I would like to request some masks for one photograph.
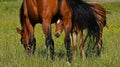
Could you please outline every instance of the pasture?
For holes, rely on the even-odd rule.
[[[120,67],[120,29],[120,2],[115,2],[103,3],[99,3],[108,11],[107,18],[107,22],[108,28],[106,27],[104,28],[103,37],[103,46],[102,53],[101,57],[95,57],[95,56],[87,58],[83,61],[79,53],[80,52],[78,48],[77,52],[77,56],[75,61],[73,61],[69,66],[66,62],[66,50],[64,46],[64,34],[63,32],[59,39],[54,36],[55,26],[56,25],[52,24],[52,34],[55,44],[55,61],[51,61],[51,59],[46,60],[46,55],[45,38],[40,24],[37,24],[35,28],[35,35],[37,42],[35,56],[32,56],[28,57],[25,52],[23,46],[20,42],[20,35],[16,32],[16,28],[18,27],[22,27],[20,26],[19,17],[19,9],[21,5],[22,1],[23,0],[17,0],[7,1],[0,0],[0,67],[89,67]]]

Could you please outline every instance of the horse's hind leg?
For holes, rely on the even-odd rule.
[[[47,19],[43,19],[42,26],[43,31],[45,35],[46,41],[45,40],[47,51],[47,55],[48,53],[48,49],[50,49],[50,55],[52,60],[54,60],[54,44],[51,34],[51,22],[50,24],[51,21]],[[48,55],[47,56],[48,58]]]
[[[97,55],[100,56],[101,55],[102,43],[102,28],[100,31],[99,41],[98,39],[98,44]]]
[[[83,30],[79,30],[78,34],[79,32],[80,42],[80,46],[79,47],[81,51],[83,60],[85,59],[85,54],[84,50],[83,37]]]
[[[72,42],[73,52],[73,60],[75,60],[76,54],[76,48],[77,50],[76,41],[76,35],[77,35],[75,31],[74,30],[71,34],[72,38]]]

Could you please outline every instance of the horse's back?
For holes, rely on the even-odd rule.
[[[36,0],[37,4],[38,13],[39,13],[41,17],[50,17],[51,15],[51,17],[57,13],[58,9],[58,0]]]
[[[45,17],[51,17],[57,13],[58,9],[58,5],[56,4],[58,4],[58,0],[26,0],[26,4],[25,2],[24,4],[27,8],[24,8],[24,12],[25,10],[26,9],[27,9],[28,15],[30,18],[30,19],[37,20],[39,20],[42,16],[42,18]]]
[[[38,9],[37,9],[37,3],[36,0],[25,0],[23,1],[23,9],[25,10],[23,12],[24,12],[24,15],[29,16],[29,18],[34,19],[34,20],[38,20],[40,18],[38,17]],[[26,10],[26,13],[25,13]],[[27,14],[26,14],[27,13]]]

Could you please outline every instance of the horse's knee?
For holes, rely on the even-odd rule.
[[[46,37],[50,34],[51,34],[51,23],[50,19],[46,18],[41,19],[43,20],[42,24],[42,28],[43,32],[44,33]]]
[[[66,36],[64,40],[66,49],[70,48],[70,37],[68,36],[67,38]]]
[[[34,36],[31,36],[29,39],[29,45],[33,46],[34,45],[36,44],[36,40]]]
[[[53,40],[50,34],[46,35],[46,46],[50,46],[48,45],[52,44]]]

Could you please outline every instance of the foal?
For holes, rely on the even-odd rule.
[[[104,8],[100,5],[96,3],[89,4],[92,5],[90,7],[93,11],[93,13],[96,19],[98,25],[100,29],[101,30],[97,30],[99,31],[94,33],[93,31],[93,34],[95,34],[94,36],[98,37],[97,38],[97,41],[96,42],[98,46],[98,55],[100,55],[102,46],[102,38],[103,28],[106,24],[106,12]],[[80,40],[80,42],[79,47],[82,53],[83,60],[85,57],[84,47],[83,42],[84,44],[83,39],[83,30],[86,29],[88,30],[88,33],[85,39],[89,36],[91,37],[91,33],[90,35],[91,31],[88,27],[90,26],[89,22],[87,22],[88,26],[86,27],[84,26],[87,26],[83,23],[83,24],[81,23],[83,22],[78,22],[79,24],[82,24],[81,26],[80,28],[79,25],[75,24],[71,27],[73,27],[71,33],[72,39],[73,53],[73,57],[75,60],[76,54],[76,48],[77,48],[76,44],[76,40],[77,34],[79,34]],[[56,30],[55,35],[57,37],[59,37],[63,29],[62,24],[63,23],[62,20],[59,19],[57,22],[56,28],[55,32]],[[95,36],[97,35],[96,34],[100,34],[99,35]],[[86,20],[88,19],[87,17]],[[85,27],[86,28],[82,28],[84,27]]]

